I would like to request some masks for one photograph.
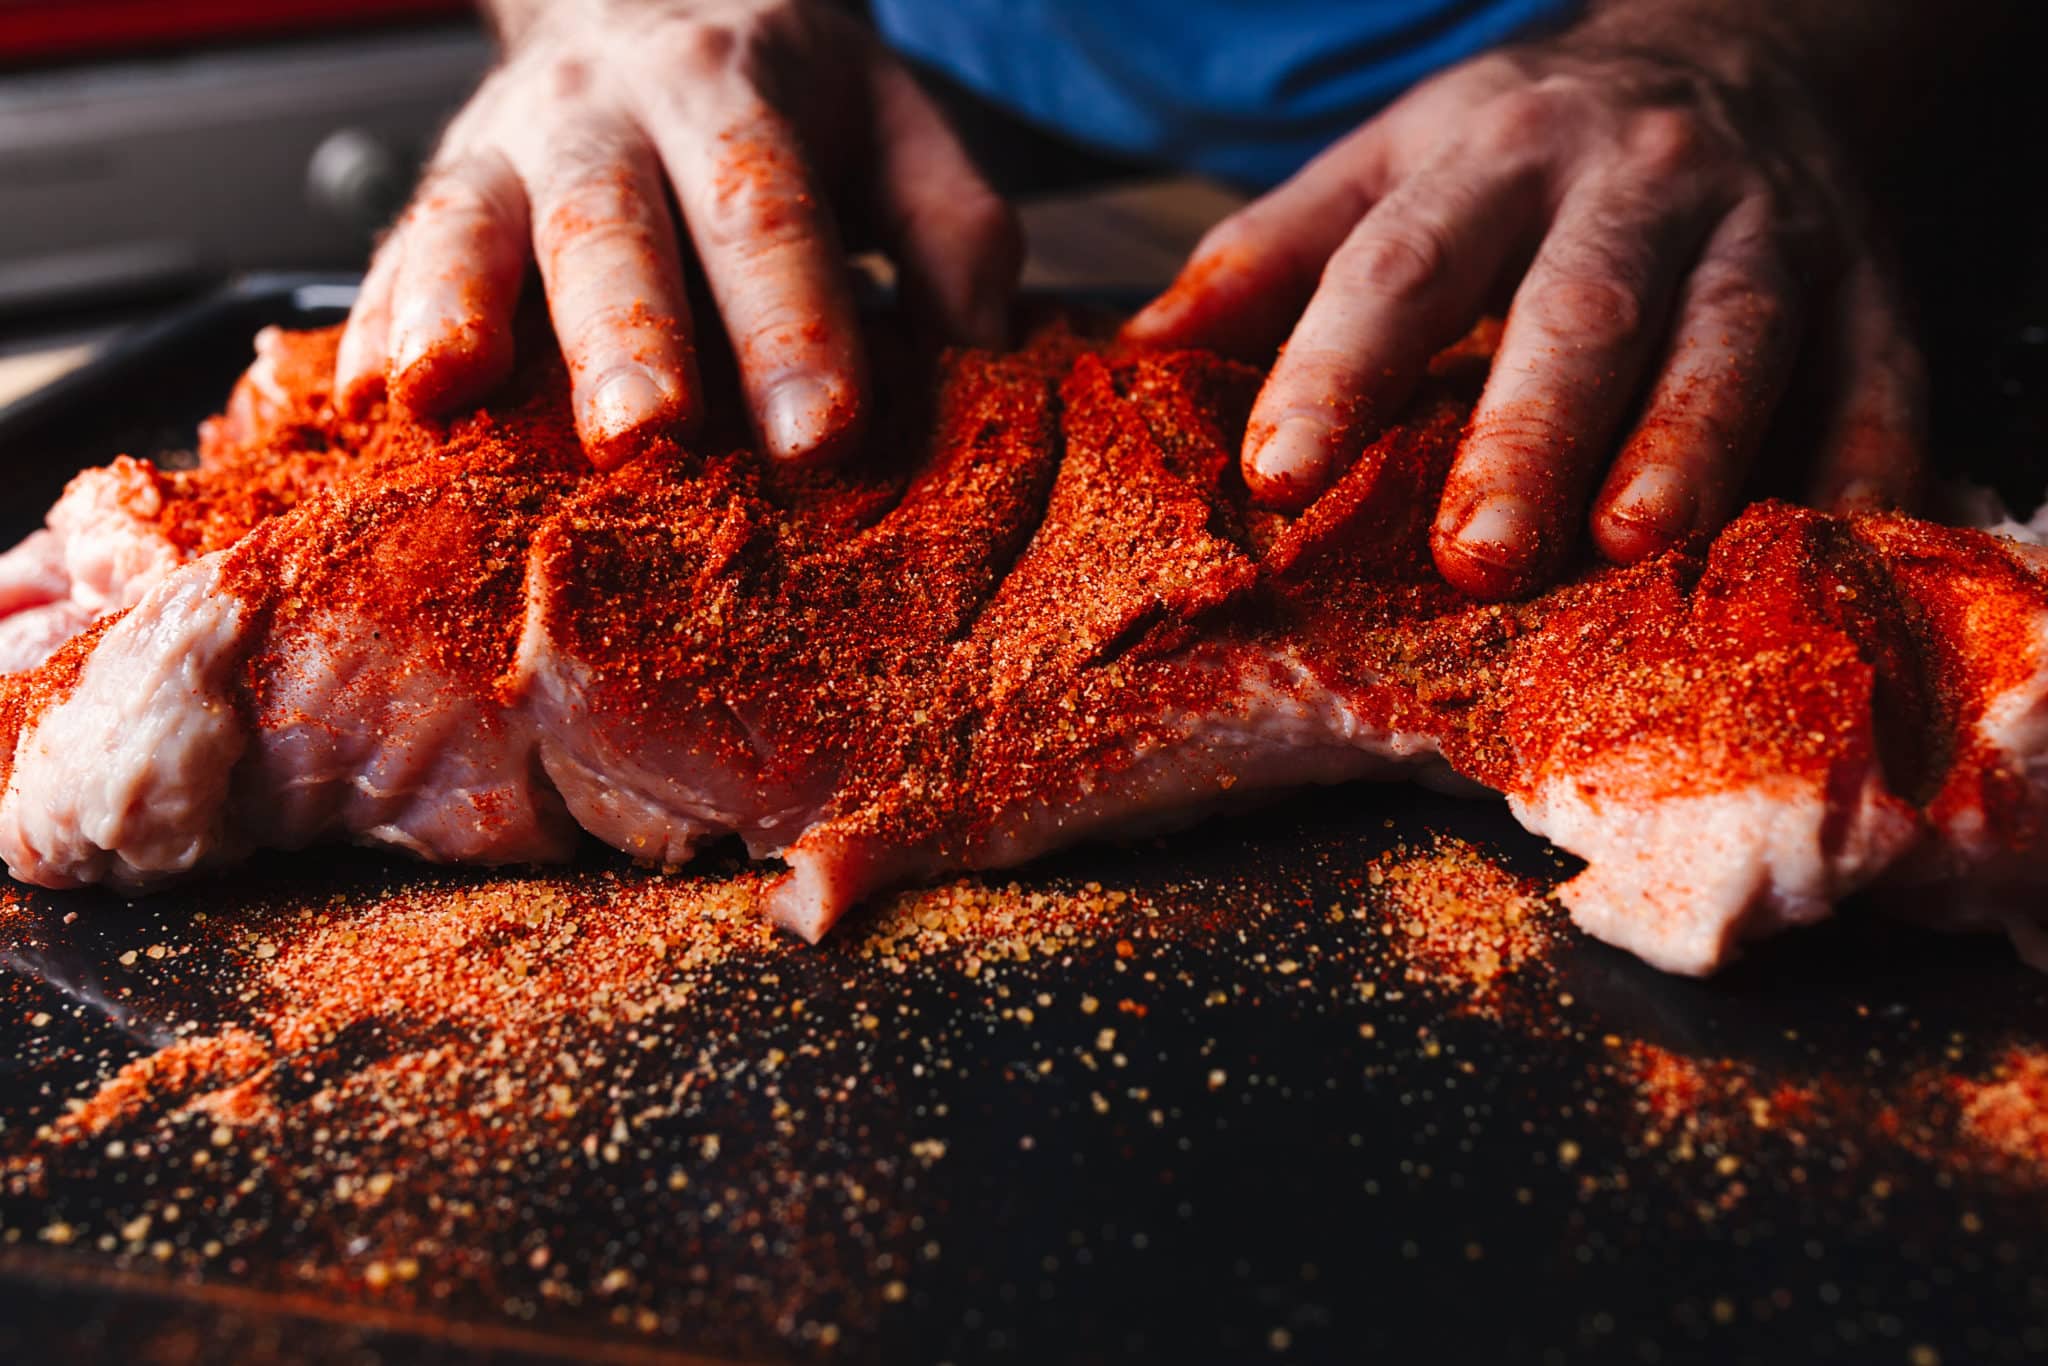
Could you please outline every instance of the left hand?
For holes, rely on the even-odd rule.
[[[1732,513],[1802,344],[1827,348],[1830,406],[1806,484],[1811,501],[1826,507],[1911,505],[1921,478],[1925,370],[1847,165],[1810,96],[1763,62],[1752,80],[1714,75],[1741,65],[1564,38],[1471,60],[1420,87],[1206,236],[1175,286],[1127,325],[1132,340],[1266,353],[1286,340],[1251,414],[1242,459],[1254,496],[1279,507],[1308,502],[1400,411],[1436,351],[1460,338],[1508,284],[1515,285],[1501,346],[1444,490],[1432,541],[1444,578],[1478,597],[1504,598],[1542,587],[1571,555],[1591,491],[1590,535],[1609,560],[1628,563],[1717,529]]]

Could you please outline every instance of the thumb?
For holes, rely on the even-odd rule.
[[[1386,155],[1377,125],[1368,125],[1326,150],[1289,180],[1215,226],[1203,238],[1170,288],[1128,321],[1122,335],[1132,342],[1168,346],[1204,347],[1247,358],[1266,358],[1278,347],[1313,294],[1327,261],[1384,189]]]

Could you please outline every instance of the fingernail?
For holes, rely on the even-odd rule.
[[[598,384],[587,403],[586,420],[589,431],[601,439],[610,440],[626,435],[659,416],[666,405],[666,396],[654,377],[638,366],[624,366],[613,371]]]
[[[1172,325],[1185,310],[1185,304],[1173,294],[1167,294],[1154,299],[1126,321],[1118,334],[1127,340],[1144,341],[1171,330]]]
[[[1293,417],[1282,422],[1254,452],[1250,464],[1261,501],[1282,505],[1304,503],[1318,491],[1329,456],[1330,429],[1324,424],[1308,417]]]
[[[579,424],[587,457],[600,470],[610,470],[628,463],[643,451],[647,428],[666,419],[674,409],[671,396],[653,375],[635,364],[618,367],[601,379],[582,406]]]
[[[430,330],[419,320],[401,316],[392,320],[388,342],[388,373],[393,376],[402,375],[418,366],[428,355]]]
[[[1460,552],[1492,567],[1510,572],[1519,572],[1530,564],[1538,550],[1539,521],[1536,508],[1526,499],[1514,494],[1497,492],[1487,495],[1469,514],[1454,539]]]
[[[436,364],[436,349],[425,328],[413,327],[395,331],[391,337],[386,382],[386,393],[401,405],[419,412],[433,412],[442,400],[446,366]]]
[[[1855,479],[1843,486],[1830,501],[1829,510],[1843,514],[1880,512],[1896,508],[1898,500],[1887,490],[1876,482],[1865,479]]]
[[[1206,312],[1213,321],[1218,304],[1234,292],[1241,296],[1256,266],[1256,257],[1245,249],[1230,247],[1199,249],[1166,291],[1151,301],[1125,324],[1122,335],[1133,340],[1154,340],[1171,338]],[[1218,285],[1225,291],[1219,298]]]
[[[1652,536],[1667,541],[1677,540],[1691,530],[1696,510],[1696,501],[1693,487],[1678,471],[1667,466],[1648,466],[1637,472],[1610,505],[1608,515]]]
[[[338,376],[336,390],[337,407],[344,417],[357,420],[366,417],[378,401],[384,397],[385,376],[382,370],[366,370]]]
[[[768,455],[780,459],[792,459],[813,453],[845,424],[846,406],[835,387],[818,377],[807,375],[786,380],[771,392],[763,407],[762,432]]]

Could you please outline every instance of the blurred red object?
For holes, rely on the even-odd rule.
[[[446,17],[471,11],[471,0],[0,0],[0,63],[17,64],[26,60],[111,55],[121,52],[222,40],[271,37],[320,28],[348,28],[364,22]]]

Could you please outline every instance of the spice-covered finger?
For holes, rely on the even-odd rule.
[[[1926,477],[1927,376],[1925,363],[1894,285],[1874,258],[1865,257],[1844,276],[1836,297],[1837,357],[1832,404],[1808,496],[1815,506],[1833,510],[1913,509],[1920,499]]]
[[[388,341],[392,304],[392,293],[403,250],[403,234],[395,231],[386,236],[373,255],[352,307],[337,350],[334,393],[343,410],[359,416],[383,396],[388,364]]]
[[[1122,329],[1125,339],[1146,344],[1206,348],[1249,358],[1263,357],[1279,345],[1308,303],[1329,260],[1387,187],[1386,159],[1377,125],[1368,125],[1327,150],[1282,185],[1224,219],[1204,235],[1169,288],[1129,320]]]
[[[1797,294],[1789,270],[1769,234],[1768,216],[1761,204],[1749,200],[1719,226],[1681,293],[1665,366],[1594,502],[1590,532],[1604,556],[1624,565],[1684,543],[1690,536],[1716,531],[1734,511],[1742,483],[1776,409],[1798,342]]]
[[[1494,366],[1447,480],[1432,537],[1436,562],[1447,581],[1479,597],[1500,598],[1527,592],[1555,571],[1577,535],[1587,487],[1606,458],[1649,357],[1665,300],[1688,248],[1684,203],[1643,193],[1635,176],[1598,179],[1570,193],[1514,298]]]
[[[701,402],[675,233],[652,151],[635,128],[621,119],[599,117],[573,123],[553,141],[533,180],[534,244],[551,315],[571,375],[577,428],[587,453],[600,467],[611,468],[629,459],[651,433],[685,430],[698,416]]]
[[[871,68],[871,98],[875,107],[877,164],[874,169],[878,215],[907,288],[952,336],[981,346],[1002,344],[1023,256],[1022,236],[1014,211],[982,176],[938,109],[906,69],[890,61]]]
[[[1243,452],[1244,477],[1258,499],[1274,506],[1304,505],[1405,403],[1433,354],[1469,328],[1508,255],[1520,224],[1537,208],[1537,182],[1519,173],[1465,173],[1447,165],[1409,179],[1372,210],[1330,258],[1320,285],[1270,373],[1250,415]]]
[[[685,221],[739,361],[741,384],[768,456],[784,460],[830,458],[850,441],[862,417],[864,371],[849,280],[837,233],[794,128],[750,87],[724,73],[683,80],[652,93],[649,129],[677,192]]]
[[[527,198],[509,160],[494,150],[455,158],[429,171],[399,229],[406,239],[394,285],[388,337],[388,387],[392,398],[419,412],[440,413],[479,397],[508,374],[512,363],[512,323],[522,276],[530,256]]]

